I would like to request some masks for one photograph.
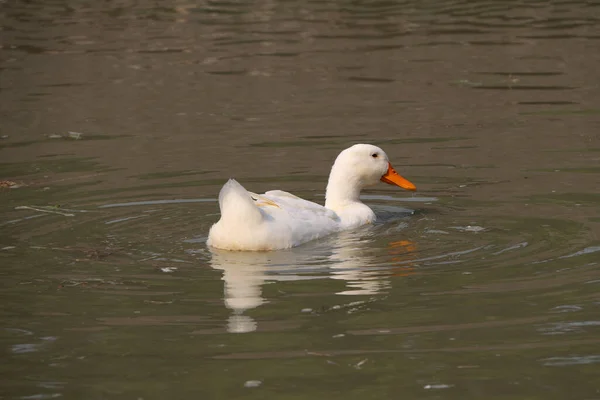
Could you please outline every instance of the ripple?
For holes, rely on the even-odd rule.
[[[488,353],[500,351],[564,348],[568,349],[572,346],[587,345],[592,345],[600,343],[600,339],[587,339],[583,340],[560,341],[544,342],[529,342],[512,344],[496,345],[485,345],[465,347],[453,347],[426,349],[402,350],[392,348],[373,350],[364,349],[362,350],[345,350],[327,349],[316,351],[296,351],[248,352],[232,353],[213,356],[212,359],[225,360],[292,359],[297,358],[347,356],[351,355],[402,354],[453,353],[467,352]]]
[[[126,207],[132,207],[152,205],[177,204],[195,203],[212,202],[216,202],[216,199],[175,199],[171,200],[157,200],[141,201],[122,203],[106,204],[98,206],[98,208],[103,208]]]
[[[500,90],[516,90],[537,91],[535,90],[544,91],[558,91],[578,89],[575,87],[570,86],[550,85],[478,85],[476,86],[471,86],[475,89]]]
[[[585,356],[559,357],[554,357],[548,358],[541,360],[544,366],[560,366],[581,365],[592,364],[600,362],[600,355],[587,355]]]
[[[561,335],[567,333],[577,332],[581,332],[590,327],[596,327],[600,326],[600,321],[574,321],[570,322],[563,322],[551,324],[537,328],[542,333],[548,335]]]

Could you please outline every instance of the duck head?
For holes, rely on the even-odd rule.
[[[368,144],[357,144],[342,151],[336,159],[332,167],[327,188],[326,205],[335,207],[359,200],[360,191],[365,187],[374,185],[381,181],[393,185],[412,191],[416,190],[415,185],[397,173],[392,166],[385,152],[379,147]]]

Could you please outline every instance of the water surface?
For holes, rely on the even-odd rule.
[[[0,397],[10,399],[85,398],[182,398],[374,399],[403,397],[425,399],[591,399],[599,397],[600,349],[600,213],[600,72],[600,7],[592,1],[505,2],[497,1],[259,2],[133,2],[83,3],[58,0],[0,3],[0,137],[0,179],[7,181],[0,190],[1,325]],[[217,191],[232,176],[254,192],[279,189],[322,203],[328,171],[339,150],[361,141],[383,146],[397,170],[419,187],[415,195],[382,184],[367,191],[363,199],[378,213],[378,223],[283,251],[260,253],[213,252],[204,245],[209,227],[218,219]]]

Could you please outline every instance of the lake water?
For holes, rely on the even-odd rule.
[[[0,398],[7,399],[526,399],[600,399],[600,3],[588,1],[372,1],[129,1],[91,2],[37,1],[0,1],[0,179],[5,180],[0,189],[0,353]],[[205,246],[208,229],[218,218],[217,192],[231,176],[254,192],[279,189],[322,203],[329,168],[341,149],[362,141],[384,148],[396,169],[419,188],[415,194],[382,184],[364,192],[364,201],[378,213],[378,223],[283,251],[255,253],[212,251]]]

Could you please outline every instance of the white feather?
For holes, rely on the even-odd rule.
[[[358,199],[362,188],[377,183],[388,170],[389,162],[383,150],[373,145],[359,144],[345,150],[338,156],[332,168],[327,189],[326,202],[325,206],[303,199],[284,191],[274,190],[261,194],[250,193],[235,180],[231,179],[224,185],[219,194],[219,204],[222,218],[210,228],[207,245],[228,250],[247,250],[260,251],[289,248],[342,230],[349,229],[375,221],[375,213]]]

